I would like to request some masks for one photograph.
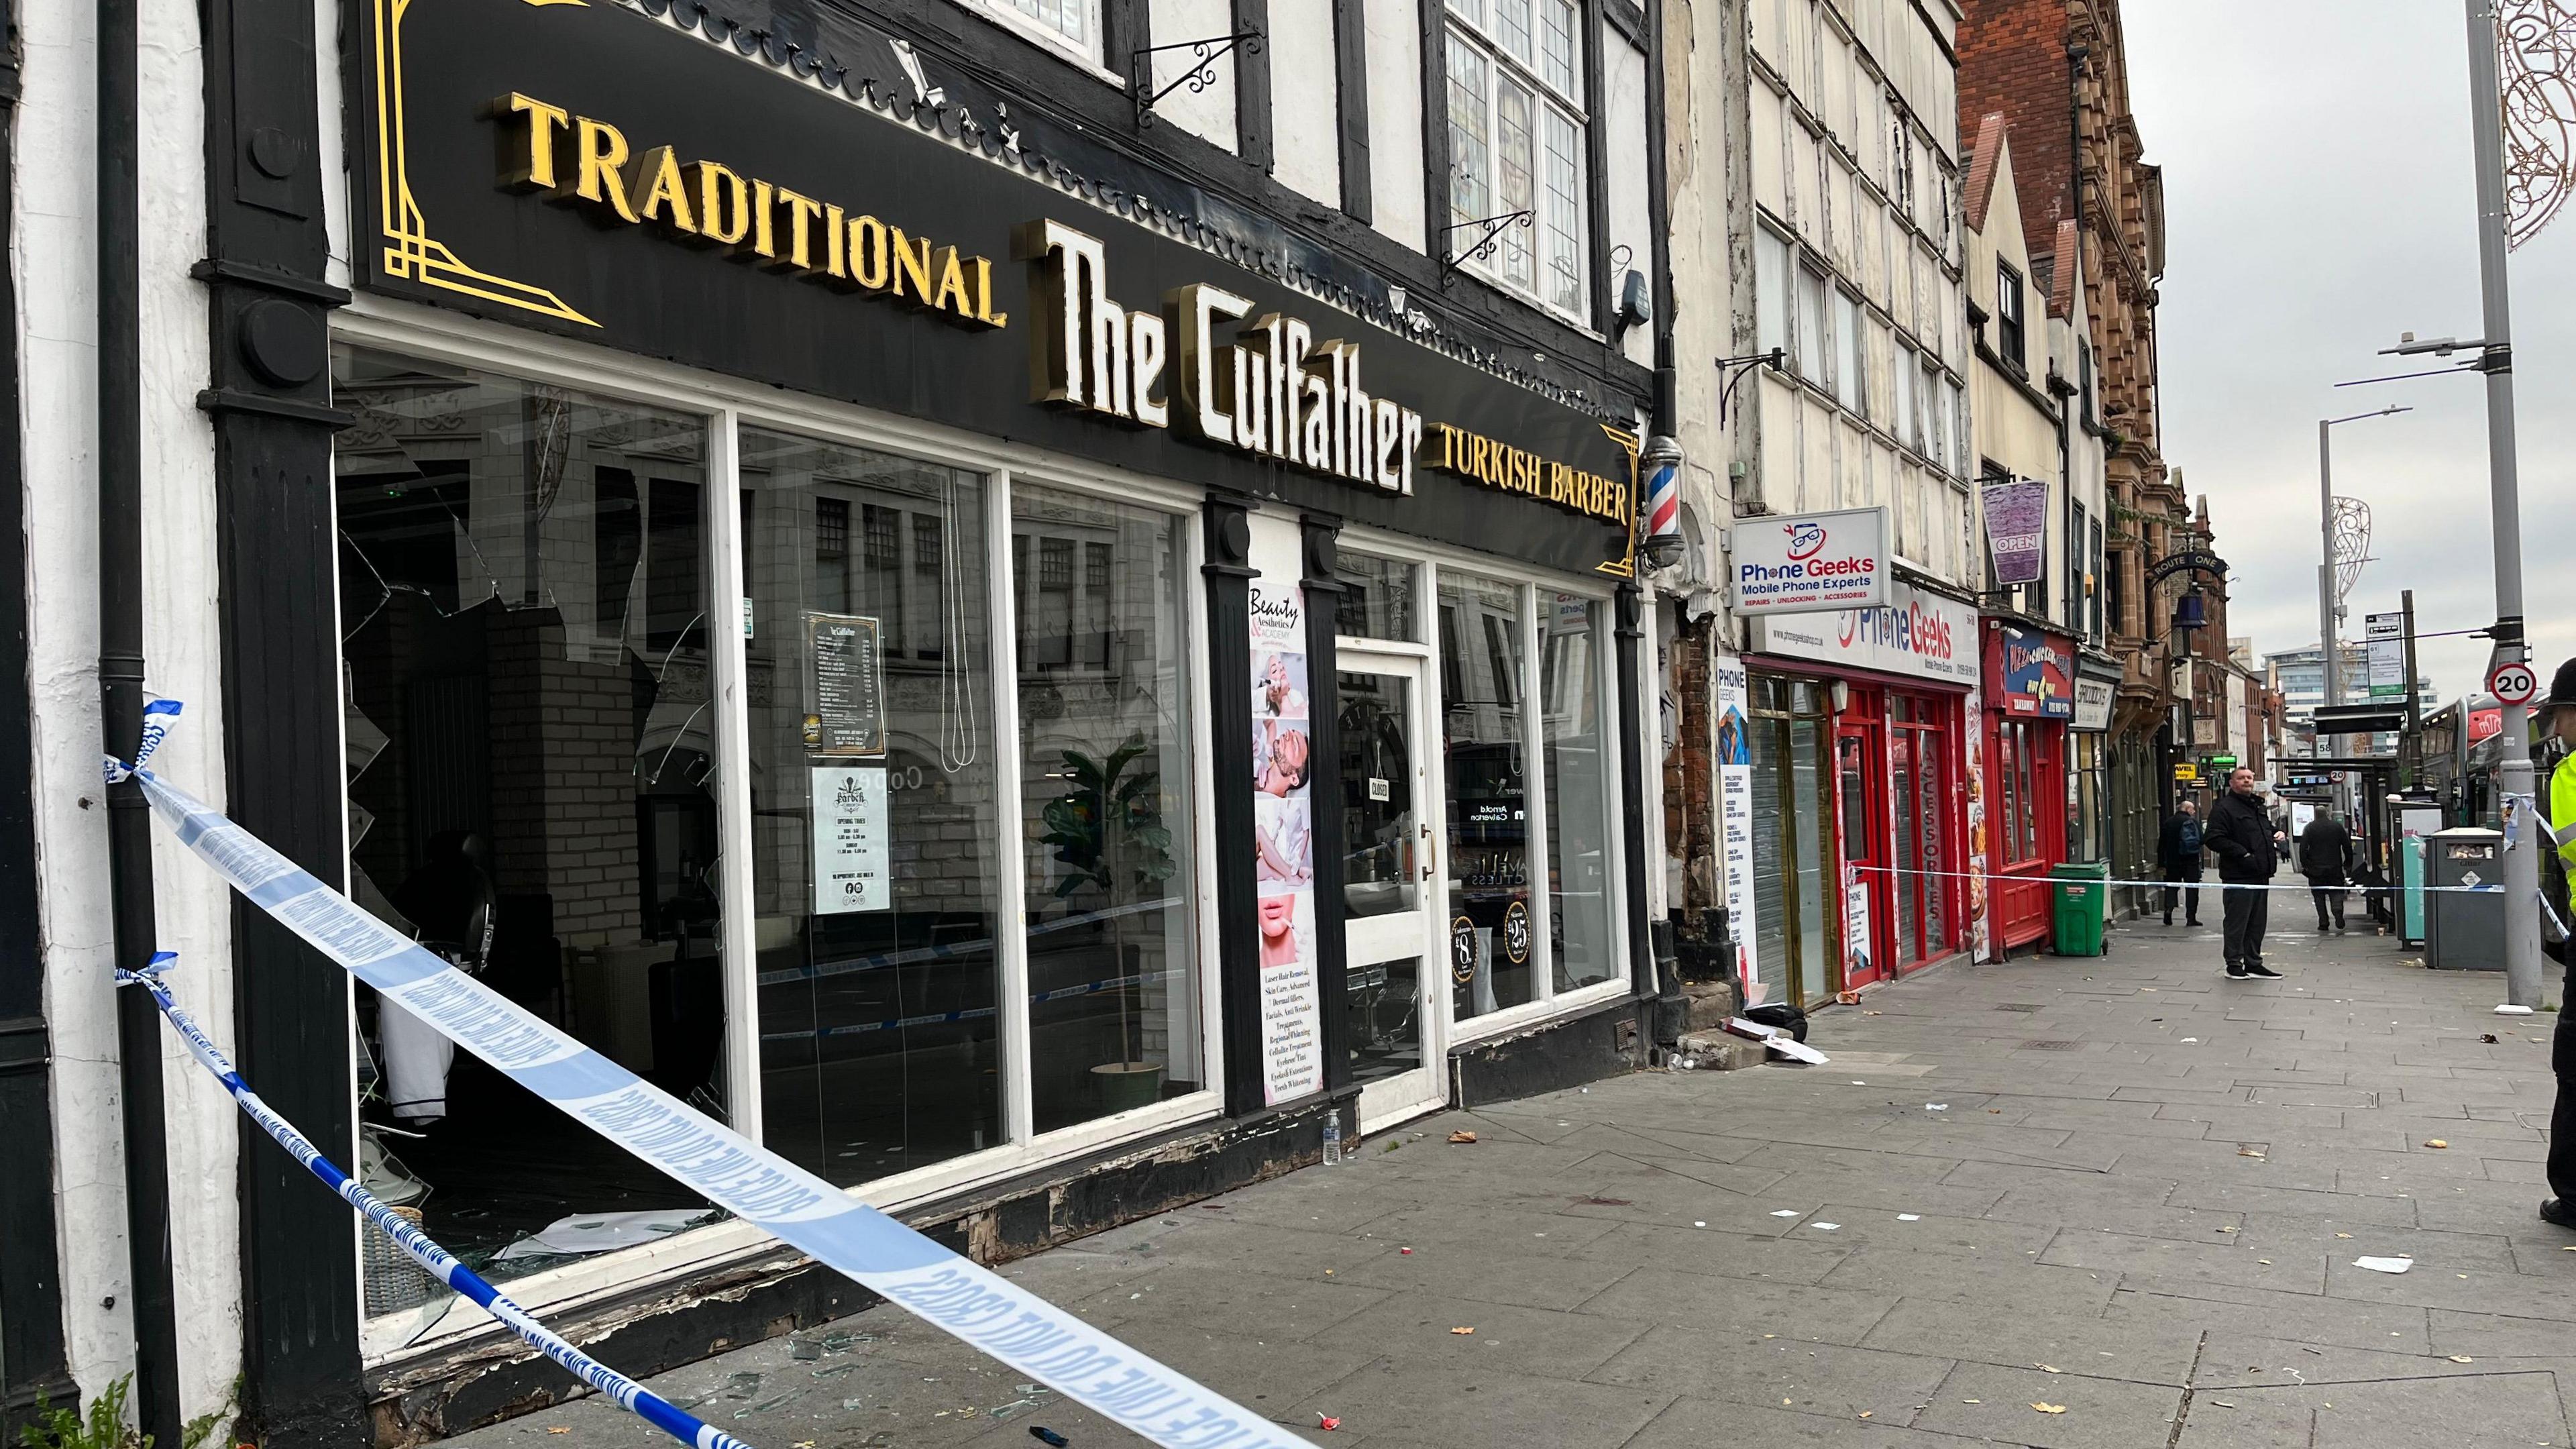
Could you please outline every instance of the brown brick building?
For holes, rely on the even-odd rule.
[[[2112,856],[2115,874],[2134,877],[2151,862],[2156,826],[2167,793],[2177,739],[2168,632],[2171,597],[2187,580],[2150,585],[2146,571],[2196,537],[2188,504],[2165,460],[2160,429],[2155,311],[2164,263],[2163,189],[2130,109],[2125,49],[2117,0],[1967,0],[1959,37],[1958,93],[1963,129],[1990,113],[2002,113],[2010,127],[2024,232],[2030,240],[2034,284],[2046,295],[2062,295],[2080,279],[2091,333],[2078,386],[2094,396],[2084,424],[2103,438],[2110,525],[2106,550],[2107,644],[2125,665],[2111,741]]]

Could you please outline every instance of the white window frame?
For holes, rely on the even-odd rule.
[[[1040,17],[1027,13],[1011,0],[953,0],[961,8],[1076,61],[1102,79],[1124,89],[1129,80],[1111,64],[1124,58],[1106,56],[1104,33],[1105,0],[1052,0],[1061,8],[1082,11],[1087,37],[1078,40]]]
[[[1802,249],[1793,249],[1792,345],[1792,358],[1799,376],[1831,396],[1834,386],[1835,350],[1831,298],[1836,288],[1831,274]],[[1809,356],[1806,348],[1810,294],[1817,300],[1812,323],[1815,355]]]
[[[1446,50],[1453,36],[1482,56],[1484,80],[1478,100],[1484,122],[1486,169],[1478,179],[1489,217],[1508,209],[1502,197],[1500,87],[1507,81],[1531,97],[1529,226],[1511,225],[1492,238],[1490,255],[1475,255],[1478,232],[1458,225],[1444,232],[1451,252],[1465,247],[1462,269],[1579,327],[1591,329],[1589,136],[1593,118],[1585,88],[1588,70],[1583,6],[1573,6],[1571,91],[1543,77],[1547,22],[1541,7],[1556,0],[1532,0],[1531,59],[1526,62],[1508,48],[1489,19],[1503,0],[1476,0],[1476,13],[1463,8],[1460,0],[1443,0],[1441,34],[1444,94],[1427,99],[1445,135],[1453,135],[1449,92],[1462,84]],[[1547,122],[1551,113],[1571,127],[1574,144],[1572,189],[1573,225],[1562,241],[1551,238]],[[1570,250],[1575,303],[1569,307],[1550,295],[1549,279],[1562,250]],[[1454,225],[1481,219],[1458,215],[1454,195],[1459,161],[1454,143],[1450,146],[1447,222]],[[1525,283],[1509,277],[1504,262],[1517,248],[1527,252],[1531,278]]]
[[[980,473],[986,478],[985,544],[996,584],[1008,579],[1011,499],[1015,480],[1150,507],[1187,520],[1203,509],[1202,491],[951,428],[760,386],[736,379],[363,294],[333,317],[332,340],[700,417],[705,421],[710,588],[740,588],[738,435],[744,425],[787,431],[825,442],[901,454]],[[1198,842],[1187,867],[1198,958],[1198,1011],[1206,1087],[1184,1096],[1035,1135],[1030,1083],[1025,932],[1025,861],[1018,838],[1021,797],[1016,672],[1008,651],[1016,637],[1015,589],[993,588],[993,725],[997,794],[1012,814],[999,823],[1013,835],[997,880],[999,1036],[1005,1061],[1002,1141],[984,1150],[844,1189],[850,1197],[890,1211],[1076,1159],[1107,1145],[1222,1115],[1225,1063],[1213,840],[1215,752],[1208,706],[1191,710],[1192,816]],[[775,1239],[736,1219],[510,1281],[511,1298],[536,1313],[576,1311],[685,1272],[774,1254]],[[746,651],[739,628],[711,629],[711,670],[718,687],[719,810],[728,904],[752,899]],[[757,987],[750,912],[728,908],[723,927],[728,1112],[735,1130],[760,1141]],[[412,1311],[369,1317],[357,1301],[363,1361],[373,1364],[499,1331],[479,1309],[453,1296]],[[1201,529],[1181,527],[1183,658],[1194,700],[1212,700]]]
[[[1431,995],[1442,1039],[1450,1051],[1625,998],[1633,988],[1632,925],[1618,903],[1625,900],[1630,863],[1617,810],[1605,824],[1612,860],[1606,888],[1610,893],[1611,950],[1620,967],[1609,979],[1560,994],[1554,988],[1552,897],[1547,885],[1546,792],[1537,600],[1541,590],[1577,595],[1601,604],[1608,646],[1596,651],[1596,685],[1603,703],[1604,765],[1614,800],[1627,752],[1637,746],[1625,735],[1617,690],[1615,600],[1594,578],[1538,570],[1470,552],[1427,547],[1417,540],[1352,525],[1340,535],[1343,548],[1413,563],[1417,568],[1421,645],[1353,639],[1353,646],[1413,654],[1425,658],[1430,727],[1437,731],[1444,662],[1437,612],[1442,567],[1513,584],[1520,599],[1522,662],[1517,688],[1532,829],[1528,832],[1533,937],[1533,999],[1474,1017],[1457,1018],[1445,966]],[[1435,898],[1445,904],[1449,896],[1451,858],[1445,765],[1434,764],[1442,808],[1431,815],[1436,853]]]
[[[1757,222],[1754,275],[1756,338],[1757,349],[1766,353],[1774,346],[1780,348],[1791,367],[1795,367],[1796,349],[1795,327],[1796,247],[1781,230]],[[1766,244],[1779,261],[1777,275],[1766,279],[1762,261]],[[1763,334],[1766,309],[1776,316],[1778,330],[1766,338]],[[1765,300],[1776,296],[1776,305]]]
[[[1866,306],[1857,293],[1846,286],[1833,286],[1828,304],[1833,310],[1830,344],[1835,350],[1835,390],[1837,401],[1851,415],[1865,422],[1868,416],[1867,385],[1868,376]]]

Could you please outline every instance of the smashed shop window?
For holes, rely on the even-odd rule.
[[[714,724],[710,711],[706,433],[703,419],[346,345],[335,351],[335,397],[360,420],[340,438],[336,460],[351,887],[361,903],[493,987],[664,1088],[724,1116]],[[431,1234],[497,1279],[669,1231],[708,1214],[707,1205],[360,988],[359,1065],[367,1186],[423,1215]],[[408,1296],[398,1257],[369,1275],[370,1309],[398,1308]]]

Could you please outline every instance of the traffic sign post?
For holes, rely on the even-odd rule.
[[[2487,690],[2504,704],[2519,706],[2531,704],[2540,690],[2536,672],[2529,664],[2518,661],[2502,661],[2491,670],[2487,679]]]

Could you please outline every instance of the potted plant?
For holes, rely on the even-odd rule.
[[[1158,771],[1134,768],[1152,748],[1138,731],[1102,760],[1068,748],[1061,753],[1070,788],[1044,808],[1042,843],[1055,848],[1055,860],[1068,868],[1053,892],[1060,900],[1088,887],[1101,891],[1108,908],[1130,903],[1160,889],[1178,870],[1171,852],[1172,834],[1161,818]],[[1129,980],[1118,988],[1120,1022],[1119,1059],[1090,1068],[1108,1111],[1122,1111],[1159,1101],[1164,1065],[1138,1059],[1139,981]],[[1140,951],[1122,943],[1113,956],[1120,976],[1137,976]],[[1114,941],[1116,926],[1105,928]]]

